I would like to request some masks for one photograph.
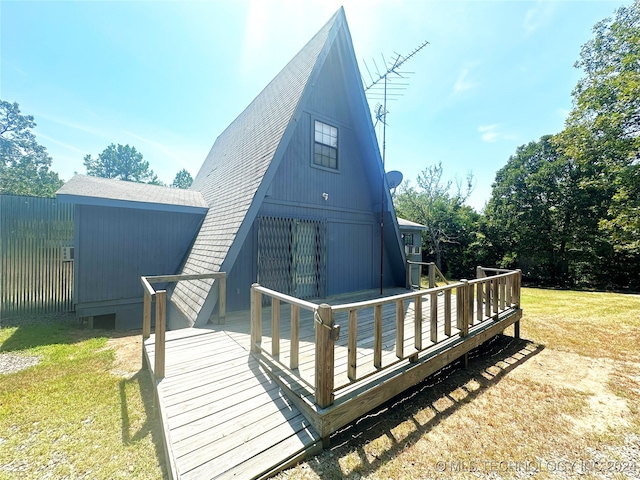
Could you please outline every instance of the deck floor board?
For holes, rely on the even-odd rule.
[[[166,355],[165,378],[158,382],[157,390],[169,453],[172,457],[176,476],[183,479],[228,477],[241,473],[241,478],[252,478],[261,475],[274,465],[282,463],[306,450],[313,452],[320,450],[320,438],[279,387],[250,355],[246,347],[239,344],[220,328],[192,328],[166,333]],[[155,348],[153,336],[144,342],[148,363],[153,370]]]

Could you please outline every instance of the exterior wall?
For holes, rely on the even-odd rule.
[[[380,234],[379,217],[381,191],[380,178],[375,162],[370,153],[371,147],[361,140],[367,136],[358,133],[358,126],[355,122],[344,74],[344,66],[339,55],[330,54],[314,86],[313,93],[290,141],[278,170],[259,212],[259,216],[278,216],[325,221],[327,228],[326,290],[328,295],[378,287],[380,280]],[[315,119],[338,128],[338,169],[334,170],[313,165],[314,127]],[[404,272],[395,272],[385,250],[384,259],[384,286],[404,285]],[[385,242],[395,249],[391,216],[387,214],[384,218],[389,228],[385,229]],[[359,122],[367,122],[370,118],[360,118]]]
[[[143,291],[140,282],[140,275],[158,275],[175,273],[193,240],[203,215],[120,208],[77,205],[75,228],[75,270],[74,274],[76,313],[81,317],[116,313],[116,328],[132,328],[141,326],[141,308]]]

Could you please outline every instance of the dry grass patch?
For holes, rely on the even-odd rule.
[[[450,366],[332,437],[332,449],[307,462],[280,474],[279,478],[301,479],[322,478],[412,479],[419,478],[568,478],[640,478],[640,297],[631,295],[523,289],[522,342],[507,336],[500,336],[474,353],[466,370]]]

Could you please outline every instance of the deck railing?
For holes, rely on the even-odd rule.
[[[151,305],[155,299],[155,328],[154,377],[157,380],[164,378],[165,372],[165,343],[166,321],[166,289],[156,291],[152,285],[156,283],[176,283],[180,281],[214,279],[218,279],[218,303],[219,321],[223,324],[226,314],[226,271],[209,274],[186,275],[146,276],[140,277],[144,292],[143,307],[143,326],[142,330],[143,340],[143,361],[144,359],[144,340],[150,337],[151,329]]]
[[[420,274],[421,272],[421,266],[428,266],[428,274],[429,288],[435,288],[437,285],[437,277],[439,276],[444,283],[448,285],[449,281],[445,277],[434,262],[416,262],[407,260],[406,279],[406,288],[411,289],[416,288],[421,290],[421,281],[417,284],[413,284],[412,276],[415,266],[418,266]]]
[[[521,272],[500,270],[478,267],[477,273],[482,277],[472,280],[465,280],[442,286],[375,299],[340,305],[316,304],[285,295],[256,284],[252,285],[251,304],[251,348],[253,353],[267,355],[279,368],[309,387],[315,397],[315,403],[322,409],[333,403],[336,392],[389,368],[402,361],[417,362],[420,353],[455,336],[467,337],[470,328],[482,322],[499,320],[500,316],[519,308]],[[298,368],[300,319],[299,308],[313,311],[315,334],[315,377],[313,385],[302,376]],[[359,368],[371,366],[357,364],[362,352],[358,347],[358,313],[366,309],[373,309],[373,368],[364,368],[365,373],[358,374]],[[347,313],[347,383],[334,386],[335,370],[335,349],[340,333],[340,326],[335,324],[335,314]],[[282,364],[278,358],[280,351],[280,301],[291,304],[290,365]],[[395,360],[390,360],[388,355],[383,363],[383,310],[386,305],[395,312],[395,322],[391,328],[395,331]],[[271,320],[272,340],[270,353],[262,347],[262,295],[267,295],[272,299]],[[405,302],[413,303],[413,317],[410,322],[405,322],[406,316]],[[423,325],[425,321],[429,322],[428,335],[423,335]],[[429,309],[423,313],[423,302],[425,298],[429,303]],[[405,323],[413,326],[412,332],[405,332]],[[439,306],[439,297],[443,297],[442,312]],[[444,323],[443,334],[439,328],[439,322]],[[405,345],[412,338],[413,342],[408,349]]]

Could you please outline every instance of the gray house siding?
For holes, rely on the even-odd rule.
[[[116,314],[116,328],[126,328],[139,326],[141,322],[141,306],[143,292],[140,282],[140,275],[164,275],[176,272],[197,231],[203,216],[198,214],[178,213],[123,208],[76,205],[75,242],[75,270],[74,281],[77,294],[75,299],[77,315],[81,317],[111,314]]]

